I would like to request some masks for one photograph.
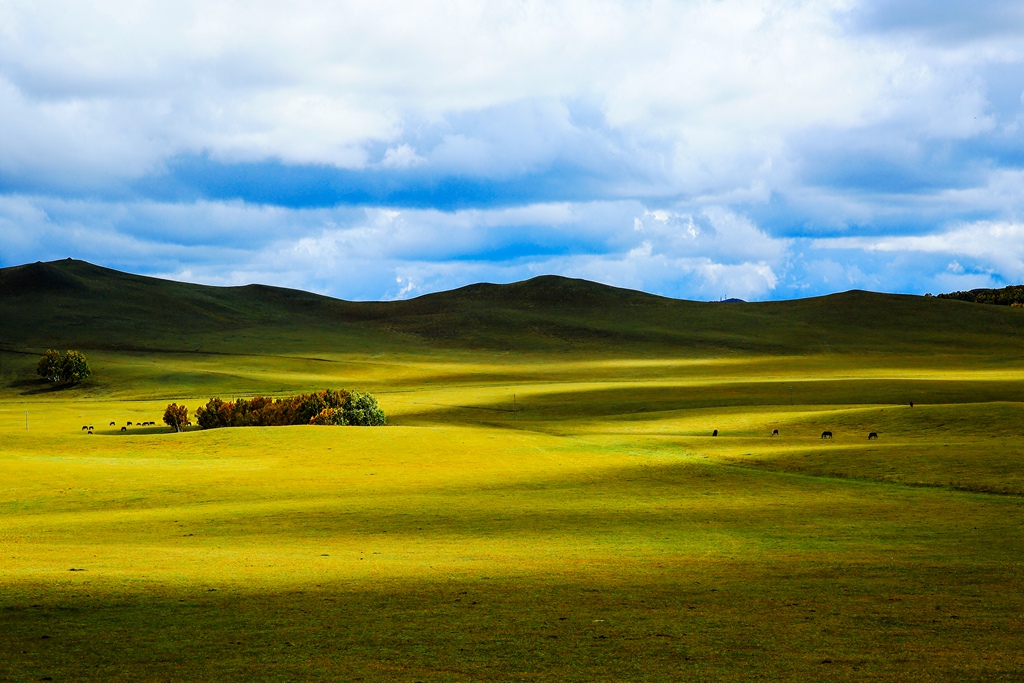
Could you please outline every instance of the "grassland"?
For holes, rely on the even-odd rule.
[[[82,387],[52,392],[32,378],[33,355],[52,335],[71,346],[76,338],[40,313],[13,313],[61,292],[52,310],[82,310],[52,272],[50,294],[36,282],[0,305],[0,538],[0,681],[362,680],[366,681],[1019,680],[1024,677],[1024,357],[1019,341],[1024,311],[943,301],[861,294],[816,301],[729,306],[645,299],[587,288],[567,305],[565,289],[472,290],[445,300],[350,312],[347,323],[311,311],[292,317],[261,300],[199,290],[242,313],[183,325],[187,333],[166,333],[160,307],[139,313],[132,345],[112,332],[127,330],[131,315],[78,325],[96,376]],[[374,391],[392,423],[387,428],[260,428],[172,433],[159,427],[118,431],[124,421],[157,420],[170,400],[195,407],[212,395],[288,394],[327,386]],[[74,289],[102,290],[104,283],[74,272]],[[612,304],[629,306],[640,322],[607,312]]]

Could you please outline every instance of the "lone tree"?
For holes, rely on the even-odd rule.
[[[63,356],[57,351],[48,349],[38,361],[36,370],[37,374],[53,383],[64,383],[73,385],[81,382],[92,373],[85,355],[76,350],[68,350]]]
[[[163,421],[177,432],[182,432],[184,427],[188,421],[188,413],[187,409],[184,405],[178,406],[175,402],[167,406],[163,417]]]

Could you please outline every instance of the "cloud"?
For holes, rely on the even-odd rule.
[[[634,220],[634,230],[642,234],[650,245],[657,245],[659,253],[698,254],[734,263],[761,261],[777,262],[784,254],[790,240],[772,238],[746,218],[719,207],[707,207],[697,215],[660,210],[646,210]]]
[[[403,169],[415,167],[426,163],[426,159],[417,154],[416,150],[408,144],[403,144],[387,149],[383,158],[378,165],[383,168],[392,168]]]
[[[257,282],[310,290],[348,299],[404,298],[481,281],[509,282],[551,272],[682,298],[715,300],[730,296],[753,300],[807,296],[854,288],[922,293],[1007,284],[1024,279],[1024,226],[1017,222],[983,221],[956,224],[927,234],[826,237],[774,237],[748,216],[720,207],[656,207],[633,201],[538,204],[504,208],[447,211],[385,207],[292,209],[227,202],[170,203],[57,200],[47,197],[0,197],[0,265],[73,257],[128,271],[215,285],[238,285]]]
[[[89,147],[76,154],[19,155],[39,180],[64,188],[86,180],[98,168],[110,182],[160,173],[161,162],[192,155],[227,164],[275,162],[353,170],[423,168],[435,173],[489,178],[549,174],[552,169],[580,169],[576,175],[614,179],[607,191],[636,192],[638,178],[656,194],[719,193],[757,183],[773,187],[785,163],[786,137],[809,126],[856,127],[888,116],[887,99],[901,92],[918,102],[918,64],[903,65],[900,52],[850,38],[839,20],[846,3],[743,1],[639,4],[608,0],[597,5],[580,1],[479,3],[454,0],[446,3],[339,3],[328,9],[320,3],[177,3],[174,8],[111,3],[8,4],[0,66],[10,97],[20,105],[8,110],[7,126],[28,128],[72,151],[89,139]],[[944,120],[947,105],[921,121]]]
[[[1024,208],[1024,43],[1024,12],[1008,0],[974,3],[873,0],[707,0],[637,3],[620,0],[472,0],[290,3],[186,0],[174,4],[13,0],[0,6],[0,260],[5,264],[72,255],[128,269],[229,285],[257,279],[351,297],[407,296],[485,278],[505,281],[555,271],[677,296],[773,298],[852,287],[918,291],[954,282],[1022,279],[1018,224]]]
[[[493,259],[493,255],[502,251],[497,245],[489,245],[467,260],[477,262],[503,262],[509,273],[523,277],[552,272],[590,279],[612,285],[637,288],[662,294],[703,298],[719,298],[730,293],[750,297],[762,297],[770,293],[779,281],[774,270],[784,264],[789,241],[771,239],[744,218],[720,209],[708,209],[696,216],[664,210],[649,210],[631,202],[611,205],[557,207],[563,211],[562,228],[578,233],[581,223],[598,213],[618,215],[621,223],[633,223],[632,234],[621,232],[614,223],[593,231],[589,250],[575,249],[576,253],[547,255],[543,250],[529,250],[508,254],[506,259]],[[508,219],[514,226],[522,217],[513,212],[503,212],[487,221],[477,216],[469,217],[475,226],[488,222],[497,229]],[[415,275],[407,273],[405,281],[436,282],[438,275],[419,263]],[[450,263],[445,263],[445,272],[451,272]],[[634,210],[631,221],[626,212]],[[565,240],[555,238],[554,243],[559,244]]]
[[[958,225],[941,232],[927,235],[907,236],[892,236],[881,238],[839,238],[815,241],[814,246],[826,246],[833,249],[852,249],[874,252],[890,253],[897,252],[915,252],[959,257],[975,263],[985,263],[1009,279],[1024,280],[1024,224],[1016,223],[983,221],[975,223]],[[963,267],[958,264],[961,273]]]
[[[861,30],[885,32],[906,32],[922,34],[934,40],[953,43],[995,37],[1017,38],[1024,29],[1024,8],[1013,0],[987,0],[967,6],[955,0],[871,0],[855,4],[848,19],[852,25]]]

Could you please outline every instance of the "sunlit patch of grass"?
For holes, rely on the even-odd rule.
[[[453,350],[450,354],[280,354],[270,356],[100,353],[96,384],[78,389],[33,395],[9,386],[0,405],[0,680],[239,680],[244,679],[363,680],[913,680],[1015,679],[1024,671],[1020,559],[1024,453],[1018,447],[1024,371],[1011,365],[997,371],[985,361],[857,356],[666,358],[528,357]],[[165,404],[182,401],[192,410],[213,395],[285,394],[328,387],[375,391],[392,424],[383,428],[287,427],[173,432],[159,423]],[[126,421],[157,421],[157,426],[119,430]]]

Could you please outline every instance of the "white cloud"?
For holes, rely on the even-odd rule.
[[[311,290],[353,300],[408,297],[482,281],[509,282],[551,272],[683,298],[714,300],[731,296],[751,300],[810,295],[853,288],[924,293],[1004,284],[1024,280],[1024,225],[1010,222],[969,222],[915,236],[774,239],[747,217],[714,206],[692,211],[621,202],[539,204],[505,209],[452,211],[397,209],[387,207],[296,210],[228,202],[202,202],[189,205],[55,200],[43,197],[0,197],[0,265],[73,257],[119,269],[214,285],[237,285],[255,282]]]
[[[426,163],[426,159],[418,155],[415,149],[411,146],[407,144],[403,144],[387,149],[383,158],[378,165],[383,168],[391,168],[402,169],[415,167]]]
[[[1021,140],[1020,76],[1024,54],[1009,3],[975,8],[943,2],[932,13],[910,12],[895,3],[852,0],[653,0],[555,0],[323,2],[319,0],[142,3],[113,0],[35,2],[11,0],[0,5],[0,189],[0,256],[6,264],[66,255],[209,282],[238,284],[253,279],[358,297],[405,296],[485,278],[505,280],[556,271],[682,296],[755,298],[841,287],[937,287],[938,278],[1024,278],[1024,236],[1017,218],[1024,212],[1024,173],[1015,167]],[[423,185],[398,186],[414,209],[387,205],[301,209],[193,199],[191,186],[175,187],[176,158],[191,155],[227,162],[273,161],[348,169],[335,177],[385,185],[418,178]],[[423,208],[438,192],[452,205],[483,207],[456,211]],[[148,200],[143,177],[167,196],[189,196],[182,202]],[[843,235],[830,239],[780,238],[784,235]]]
[[[650,291],[704,298],[768,296],[779,281],[776,271],[785,262],[789,241],[769,238],[746,218],[714,208],[692,216],[664,209],[649,210],[634,202],[614,202],[541,204],[504,209],[452,211],[395,209],[384,207],[292,210],[227,202],[204,202],[186,205],[145,202],[134,204],[55,200],[43,197],[6,197],[0,201],[0,259],[9,266],[24,261],[29,253],[48,259],[71,256],[122,269],[211,284],[234,285],[259,282],[314,290],[349,298],[375,298],[416,295],[438,288],[467,285],[477,276],[518,279],[544,273],[562,273]],[[566,240],[577,245],[564,254]]]
[[[812,247],[830,249],[843,249],[889,253],[917,252],[970,258],[988,264],[1007,278],[1024,280],[1024,223],[982,221],[973,223],[961,224],[932,234],[908,236],[862,237],[835,238],[814,240]]]
[[[711,257],[728,263],[759,262],[778,262],[786,253],[791,240],[773,238],[760,229],[750,220],[721,207],[704,208],[698,215],[661,210],[645,211],[634,220],[634,230],[644,235],[647,240],[656,245],[659,252],[683,255],[699,255]]]
[[[230,1],[163,4],[116,2],[5,3],[0,58],[6,130],[30,133],[4,136],[3,156],[11,168],[59,175],[59,168],[100,169],[107,175],[130,178],[153,170],[163,158],[179,153],[207,153],[217,160],[242,161],[269,159],[363,169],[372,162],[368,146],[385,142],[384,167],[403,168],[422,161],[488,175],[491,168],[528,169],[572,148],[588,134],[569,119],[567,102],[594,102],[608,131],[618,131],[634,162],[642,160],[674,191],[721,194],[743,187],[770,188],[785,180],[787,135],[811,127],[846,129],[889,120],[904,120],[932,135],[970,136],[993,126],[970,66],[997,58],[981,49],[952,51],[849,33],[840,20],[851,3],[756,0],[634,3],[623,0],[498,1],[482,5],[471,0],[320,3],[310,0],[290,4]],[[415,149],[404,137],[422,126],[456,126],[429,149]],[[464,131],[463,113],[492,111]]]

